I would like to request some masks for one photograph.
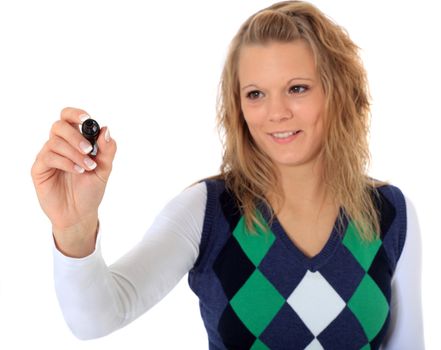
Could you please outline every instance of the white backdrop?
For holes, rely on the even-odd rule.
[[[214,123],[217,86],[228,43],[240,25],[249,15],[273,2],[266,0],[242,1],[134,1],[0,0],[0,116],[1,120],[0,223],[0,349],[54,348],[82,350],[97,349],[207,349],[206,335],[199,314],[197,300],[188,287],[186,278],[159,304],[131,325],[104,338],[83,342],[73,337],[64,322],[53,291],[50,224],[40,209],[35,196],[30,175],[31,164],[63,107],[72,106],[84,108],[103,125],[108,125],[119,146],[110,183],[100,210],[103,252],[107,262],[111,263],[138,241],[164,204],[190,183],[217,172],[220,161],[221,149]],[[427,349],[441,349],[441,340],[437,326],[440,311],[439,260],[440,231],[438,225],[441,192],[439,184],[440,116],[440,56],[438,35],[441,31],[434,0],[417,1],[337,1],[315,0],[315,4],[349,31],[352,38],[362,49],[371,84],[373,103],[373,118],[371,134],[372,176],[390,181],[401,188],[414,202],[419,213],[423,237],[423,296]]]

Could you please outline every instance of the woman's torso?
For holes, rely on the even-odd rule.
[[[316,254],[300,249],[287,234],[278,220],[274,219],[267,232],[260,231],[255,235],[249,233],[235,204],[234,198],[225,188],[224,181],[207,181],[207,203],[199,256],[189,275],[190,286],[200,299],[201,312],[208,333],[210,349],[378,349],[387,330],[390,316],[391,280],[397,261],[403,246],[406,230],[405,202],[401,192],[394,186],[384,186],[380,188],[378,206],[381,213],[381,239],[368,243],[361,242],[353,223],[344,220],[342,225],[335,224],[330,235]],[[262,207],[262,220],[268,224],[269,212]]]

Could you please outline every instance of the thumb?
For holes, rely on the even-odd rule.
[[[95,160],[97,163],[97,167],[95,171],[98,177],[99,177],[107,182],[110,175],[112,169],[112,165],[116,152],[117,148],[115,140],[110,136],[109,128],[104,126],[101,130],[99,137],[97,141],[98,147],[98,152]]]

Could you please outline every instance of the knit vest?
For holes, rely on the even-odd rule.
[[[389,325],[391,296],[391,280],[404,245],[406,234],[406,209],[404,197],[398,188],[388,185],[378,188],[379,195],[375,199],[380,215],[380,238],[368,243],[362,241],[353,223],[348,219],[344,219],[342,224],[337,221],[328,240],[322,250],[312,258],[308,257],[290,240],[276,217],[270,222],[269,210],[260,205],[258,212],[265,229],[256,226],[257,234],[248,232],[244,219],[237,207],[234,197],[221,180],[207,180],[207,203],[198,259],[189,274],[189,285],[199,298],[200,310],[207,331],[210,350],[225,349],[337,349],[379,349]]]

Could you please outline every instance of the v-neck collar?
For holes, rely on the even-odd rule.
[[[348,221],[343,208],[339,208],[339,213],[335,221],[331,232],[325,244],[319,252],[312,257],[307,256],[289,237],[275,214],[271,222],[271,217],[270,210],[266,206],[261,205],[259,208],[267,224],[278,240],[279,238],[289,254],[306,268],[312,272],[316,271],[328,261],[341,244],[348,224]],[[344,218],[340,223],[340,217]]]

